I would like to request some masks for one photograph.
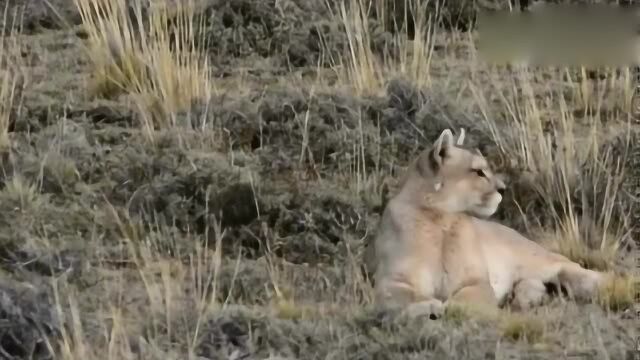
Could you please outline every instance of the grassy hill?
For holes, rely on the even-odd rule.
[[[507,8],[507,2],[451,2],[444,7],[423,1],[245,0],[134,1],[116,0],[2,0],[4,34],[0,49],[0,276],[0,358],[31,359],[556,359],[623,359],[640,335],[640,321],[635,317],[633,279],[621,280],[591,304],[578,304],[561,297],[526,314],[503,310],[496,318],[468,309],[451,309],[441,321],[407,320],[372,304],[371,287],[360,269],[364,245],[374,236],[379,217],[407,163],[445,128],[466,129],[468,146],[479,148],[508,179],[509,188],[496,219],[589,267],[632,275],[638,255],[640,178],[639,123],[633,112],[634,69],[498,66],[486,62],[478,51],[478,29],[470,30],[469,15],[479,8]]]

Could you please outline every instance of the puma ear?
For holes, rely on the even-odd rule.
[[[456,142],[457,147],[458,146],[462,146],[465,138],[465,129],[463,128],[460,129],[460,134]]]
[[[453,147],[454,139],[453,135],[450,129],[445,129],[434,143],[433,148],[431,154],[433,160],[437,166],[441,166],[449,150]]]

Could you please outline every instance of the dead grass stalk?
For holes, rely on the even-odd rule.
[[[6,3],[3,13],[3,27],[0,34],[0,150],[5,150],[10,148],[9,132],[10,123],[19,111],[22,103],[22,88],[24,85],[24,76],[19,62],[22,43],[18,38],[20,31],[17,21],[19,18],[17,13],[13,13],[9,22],[9,3]]]

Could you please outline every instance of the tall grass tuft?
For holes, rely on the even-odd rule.
[[[395,77],[403,77],[411,80],[418,87],[424,87],[432,84],[430,71],[434,48],[435,27],[436,21],[426,10],[429,1],[413,0],[406,0],[397,8],[391,7],[387,0],[350,0],[338,3],[337,16],[346,30],[347,43],[344,56],[338,60],[334,67],[343,83],[353,87],[357,94],[363,95],[380,93],[389,79]],[[398,9],[404,10],[400,16]],[[372,21],[374,14],[377,19]]]
[[[500,80],[493,74],[491,87],[482,89],[482,85],[471,83],[470,88],[475,98],[480,113],[500,151],[503,163],[514,168],[532,191],[532,195],[520,194],[523,215],[531,212],[525,207],[532,204],[531,197],[536,198],[552,221],[553,230],[547,242],[548,246],[585,266],[602,270],[610,268],[619,249],[628,239],[628,216],[620,205],[625,171],[621,164],[629,148],[628,139],[619,157],[614,156],[611,146],[606,146],[612,136],[603,125],[602,111],[608,104],[604,95],[584,96],[596,85],[590,85],[585,79],[578,83],[565,82],[562,90],[551,91],[536,84],[536,75],[529,70],[519,69],[514,72],[513,80],[509,83]],[[608,121],[615,121],[621,127],[626,127],[623,117],[614,113]],[[607,92],[620,91],[621,84],[609,82]],[[493,110],[491,104],[502,104],[502,112]],[[560,84],[563,74],[549,75]],[[580,108],[591,110],[580,114]],[[527,221],[536,221],[529,217]]]
[[[129,6],[125,0],[74,0],[79,11],[88,36],[88,53],[94,67],[93,88],[97,96],[110,97],[124,93],[131,95],[141,111],[145,131],[151,135],[156,127],[176,126],[174,114],[189,108],[195,101],[207,99],[211,95],[212,85],[208,60],[201,53],[204,36],[203,29],[196,14],[196,7],[192,0],[177,2],[171,6],[164,2],[155,3],[144,9],[139,1]]]

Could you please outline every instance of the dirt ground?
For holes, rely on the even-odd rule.
[[[521,331],[507,324],[468,316],[450,316],[440,320],[403,320],[371,303],[370,286],[362,276],[359,262],[365,241],[374,236],[379,217],[405,165],[445,128],[467,127],[467,140],[491,158],[505,160],[475,105],[481,92],[491,116],[508,116],[489,77],[510,85],[509,71],[489,73],[468,66],[467,34],[445,29],[437,35],[431,70],[433,86],[421,88],[409,79],[395,76],[377,93],[359,94],[342,85],[331,61],[342,55],[348,38],[322,0],[208,0],[202,10],[216,89],[209,100],[175,116],[180,122],[193,125],[156,131],[156,143],[150,144],[141,129],[139,112],[126,95],[103,97],[89,91],[93,74],[78,13],[72,1],[10,1],[9,11],[25,6],[21,44],[20,104],[11,109],[10,149],[1,152],[0,165],[0,359],[445,359],[626,359],[640,335],[640,322],[631,303],[616,310],[559,299],[531,313]],[[640,122],[622,123],[614,91],[603,95],[599,150],[618,154],[628,134],[631,150],[620,164],[626,171],[619,203],[629,214],[628,233],[612,268],[631,270],[638,243],[638,213],[632,196],[640,196],[640,152],[637,147]],[[496,219],[529,234],[551,227],[548,207],[516,165],[503,161],[501,171],[510,172],[510,189]],[[575,115],[575,133],[586,136],[589,121],[581,101],[570,99],[567,112]],[[569,85],[555,80],[536,84],[540,97]],[[372,39],[374,52],[381,48],[391,35],[382,31]],[[597,190],[577,211],[598,207]],[[546,113],[541,115],[552,124],[559,116]]]

